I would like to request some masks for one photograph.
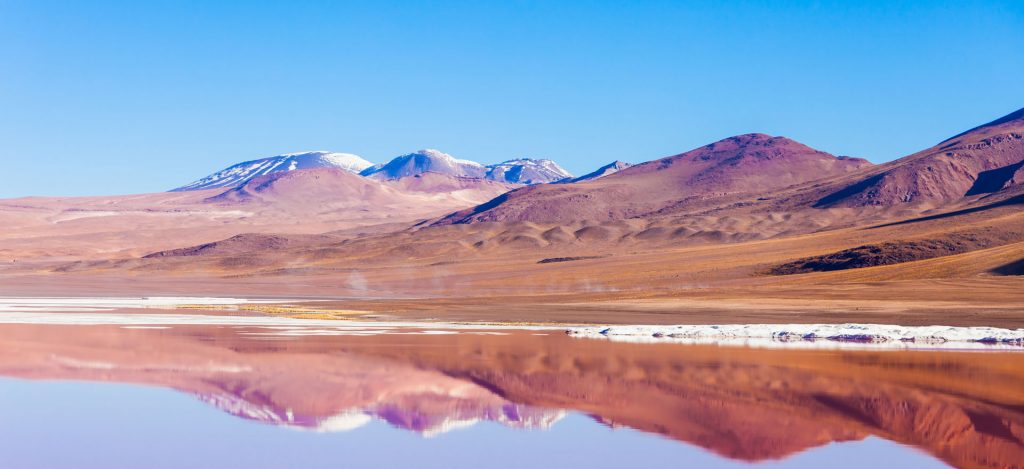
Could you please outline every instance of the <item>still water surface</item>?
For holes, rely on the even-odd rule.
[[[460,331],[456,334],[389,333],[376,335],[276,335],[271,329],[248,326],[179,325],[158,329],[112,326],[0,324],[0,467],[244,467],[751,467],[1021,467],[1024,456],[1024,353],[775,350],[665,344],[633,344],[571,338],[556,331]]]

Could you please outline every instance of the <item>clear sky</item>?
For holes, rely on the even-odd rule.
[[[523,156],[552,158],[578,175],[614,159],[637,162],[677,153],[735,134],[758,132],[787,136],[830,153],[862,156],[878,163],[905,155],[1024,106],[1024,3],[1020,1],[790,2],[530,1],[486,2],[177,1],[71,2],[0,0],[0,166],[5,174],[0,197],[148,192],[170,189],[240,161],[300,150],[328,150],[357,153],[377,163],[426,146],[485,163]]]

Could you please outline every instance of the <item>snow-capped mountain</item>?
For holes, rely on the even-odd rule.
[[[430,172],[434,172],[453,176],[477,178],[484,178],[486,174],[486,166],[473,161],[459,159],[440,151],[432,149],[424,149],[409,154],[398,156],[386,164],[373,166],[362,171],[360,175],[381,179],[395,179]]]
[[[485,165],[469,160],[459,159],[437,150],[425,149],[416,152],[400,156],[385,164],[368,168],[360,173],[365,176],[381,179],[396,179],[428,172],[433,172],[460,177],[487,179],[517,184],[534,184],[552,182],[573,176],[551,160],[522,158],[491,165]]]
[[[590,173],[571,179],[565,179],[558,182],[567,183],[571,183],[587,181],[601,178],[615,173],[619,171],[633,166],[632,164],[620,161],[615,161],[613,162],[601,167]]]
[[[551,160],[547,159],[540,159],[520,158],[506,161],[501,163],[487,166],[486,178],[499,181],[522,184],[537,184],[554,182],[569,178],[573,175]]]
[[[255,178],[265,175],[306,169],[335,168],[379,180],[394,180],[426,173],[434,173],[461,178],[483,179],[510,184],[536,184],[560,181],[573,176],[551,160],[523,158],[510,160],[498,164],[486,165],[473,161],[456,158],[446,153],[432,149],[425,149],[397,157],[384,164],[374,164],[354,154],[320,151],[293,153],[239,163],[184,186],[171,190],[175,192],[211,189],[232,189],[240,187]]]
[[[234,165],[189,184],[172,190],[173,191],[186,191],[219,188],[230,188],[239,186],[253,178],[271,173],[303,169],[326,168],[336,168],[357,173],[373,166],[374,164],[354,154],[321,151],[312,151],[286,154],[244,162]]]

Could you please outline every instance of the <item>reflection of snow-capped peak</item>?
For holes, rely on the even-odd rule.
[[[283,415],[271,407],[252,403],[233,395],[227,394],[194,394],[198,399],[216,408],[235,416],[251,420],[278,425],[290,423],[291,416],[286,413]]]
[[[451,396],[446,398],[441,396],[442,401],[452,400],[436,409],[418,408],[415,400],[407,406],[383,404],[365,408],[343,409],[328,417],[320,417],[295,414],[292,410],[277,408],[271,405],[254,403],[228,393],[194,394],[198,399],[222,411],[241,418],[291,429],[326,433],[345,432],[364,426],[375,418],[385,421],[395,427],[413,431],[429,438],[455,430],[470,427],[481,421],[491,421],[508,427],[522,429],[548,429],[567,414],[564,410],[538,408],[510,403],[482,403]],[[426,395],[426,401],[434,401],[438,395]]]
[[[526,429],[548,429],[567,415],[567,411],[560,409],[543,409],[532,407],[509,404],[506,408],[506,412],[502,414],[505,418],[497,420],[501,423],[510,427]]]
[[[419,431],[422,436],[426,438],[431,438],[455,430],[466,428],[473,426],[481,420],[474,418],[461,420],[459,419],[446,419],[433,426]]]
[[[456,400],[439,410],[434,410],[428,406],[418,407],[414,404],[410,406],[382,405],[366,411],[394,426],[417,432],[426,437],[431,437],[454,430],[472,426],[481,421],[495,422],[508,427],[522,429],[547,429],[566,415],[564,410],[546,409],[505,402],[483,403]]]
[[[328,433],[349,431],[364,426],[372,420],[371,416],[361,411],[343,411],[343,412],[319,421],[318,426],[314,428],[315,431]]]
[[[321,418],[296,415],[290,410],[280,410],[268,405],[255,404],[233,395],[227,394],[196,394],[197,398],[204,402],[232,415],[242,418],[292,429],[327,433],[348,431],[361,427],[372,420],[371,416],[359,410],[346,410],[325,418]]]

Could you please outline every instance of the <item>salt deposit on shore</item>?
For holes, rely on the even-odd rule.
[[[1017,348],[1024,346],[1024,329],[1015,330],[986,327],[926,326],[906,326],[875,324],[732,324],[728,325],[627,326],[595,327],[580,327],[570,328],[566,331],[570,336],[637,342],[671,342],[696,344],[742,345],[746,346],[777,347],[835,348],[844,345],[862,346],[869,345],[873,348],[961,348],[979,349],[994,346]]]
[[[212,309],[229,309],[245,304],[287,302],[283,300],[203,297],[136,297],[18,298],[0,297],[0,324],[95,325],[113,325],[128,328],[159,328],[194,325],[217,325],[256,328],[243,334],[255,336],[363,335],[386,334],[443,334],[464,331],[528,330],[541,331],[560,329],[555,326],[498,325],[464,323],[302,319],[281,316],[184,314],[172,312],[132,313],[118,310],[144,308],[170,310],[181,307],[208,306]],[[681,325],[671,326],[637,325],[570,327],[565,331],[570,336],[642,343],[706,344],[756,347],[787,348],[990,349],[995,348],[1024,350],[1024,329],[1005,329],[989,327],[907,326],[876,324],[728,324],[724,325]]]

